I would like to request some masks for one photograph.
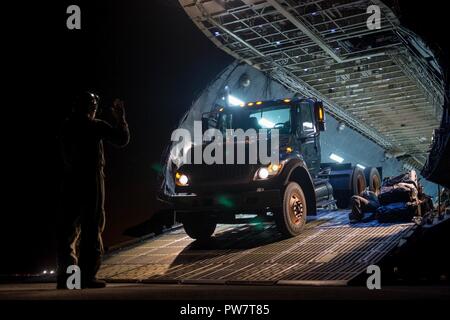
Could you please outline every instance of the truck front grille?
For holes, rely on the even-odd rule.
[[[218,164],[208,165],[203,164],[199,165],[185,165],[181,167],[179,171],[183,172],[189,176],[193,184],[199,183],[212,182],[222,181],[226,180],[230,180],[251,179],[254,174],[256,169],[255,165],[241,164],[235,164],[231,165],[223,164]]]

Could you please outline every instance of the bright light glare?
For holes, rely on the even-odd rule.
[[[258,121],[259,123],[259,124],[265,127],[269,128],[273,128],[275,124],[268,120],[264,118],[262,118]]]
[[[185,175],[181,175],[179,179],[179,183],[182,185],[186,185],[188,182],[188,177]]]
[[[273,170],[271,171],[277,172],[280,168],[281,167],[277,164],[272,164],[271,169]]]
[[[357,164],[356,166],[364,170],[365,168],[366,170],[366,167],[360,164]]]
[[[238,106],[244,104],[244,101],[243,101],[232,95],[228,95],[228,101],[229,105],[234,106]]]
[[[265,179],[269,176],[269,172],[267,168],[261,168],[260,170],[259,168],[258,175],[260,179]]]
[[[341,163],[345,160],[343,158],[333,153],[331,153],[329,157],[331,159],[339,163]]]
[[[303,122],[303,126],[304,128],[313,129],[313,123],[311,122]]]

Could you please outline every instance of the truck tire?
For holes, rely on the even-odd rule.
[[[358,167],[354,167],[352,178],[351,191],[351,195],[358,195],[360,194],[366,189],[367,185],[366,178],[365,180],[364,170]],[[350,203],[350,198],[349,201]]]
[[[307,209],[307,201],[303,191],[299,184],[291,181],[284,190],[282,208],[275,212],[275,222],[278,229],[283,235],[285,237],[293,237],[299,235],[302,231],[306,223]]]
[[[206,214],[200,213],[192,213],[192,216],[183,220],[183,225],[184,229],[188,236],[194,239],[201,241],[209,240],[216,229],[217,223]]]
[[[381,181],[381,176],[377,168],[375,167],[369,167],[364,170],[366,181],[368,185],[370,191],[371,191],[378,195],[380,193],[382,180]]]
[[[351,173],[352,174],[348,174],[345,183],[346,187],[343,189],[339,189],[334,192],[337,207],[341,209],[345,209],[349,207],[351,198],[354,195],[358,195],[365,190],[366,186],[366,181],[363,169],[357,167],[353,167]]]

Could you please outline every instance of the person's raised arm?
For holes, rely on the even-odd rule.
[[[129,141],[130,137],[128,126],[125,116],[124,104],[122,100],[116,98],[113,103],[112,112],[115,122],[113,125],[111,125],[104,121],[98,121],[99,133],[103,139],[119,147],[123,147],[127,145]]]

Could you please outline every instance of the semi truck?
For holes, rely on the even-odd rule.
[[[349,164],[321,162],[320,133],[325,130],[325,110],[322,102],[308,98],[263,101],[242,102],[239,106],[218,106],[212,111],[202,115],[203,130],[216,129],[224,132],[228,129],[267,129],[269,133],[274,129],[278,129],[279,139],[279,162],[267,164],[185,164],[173,169],[175,191],[171,198],[177,221],[182,223],[187,234],[193,239],[208,240],[213,234],[218,223],[242,223],[243,214],[251,215],[265,221],[274,221],[279,231],[286,237],[298,236],[304,228],[308,217],[317,216],[317,208],[348,208],[352,195],[359,194],[368,187],[371,191],[378,192],[381,185],[381,177],[379,168],[363,168]],[[204,148],[207,142],[195,147]],[[239,143],[232,139],[233,144]]]

